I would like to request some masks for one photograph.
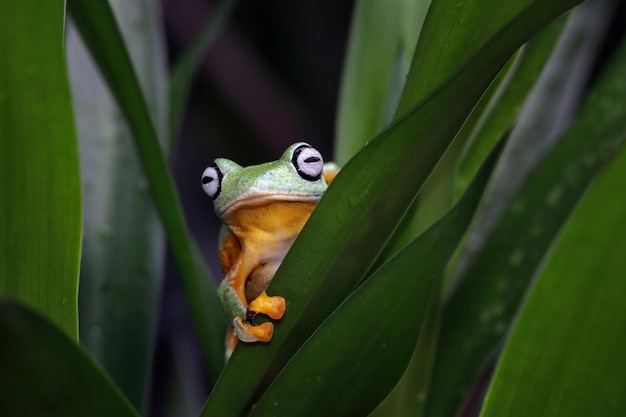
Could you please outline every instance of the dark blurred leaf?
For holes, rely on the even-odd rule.
[[[191,84],[193,77],[207,50],[213,43],[228,19],[237,0],[222,0],[217,8],[203,28],[199,36],[187,49],[174,65],[171,71],[170,78],[169,100],[170,104],[169,126],[169,142],[172,149],[179,131],[187,101]]]
[[[64,1],[56,0],[44,2],[25,0],[20,2],[2,1],[0,7],[0,263],[0,294],[8,294],[21,300],[36,309],[50,319],[75,341],[78,337],[77,296],[82,223],[80,183],[76,137],[65,64],[63,40],[65,18]]]
[[[312,335],[281,372],[253,410],[253,416],[269,416],[279,414],[303,416],[336,415],[366,416],[380,403],[396,384],[403,373],[415,348],[433,291],[458,243],[469,225],[497,158],[495,153],[486,163],[463,199],[444,217],[379,269],[340,306]],[[293,394],[294,381],[298,381],[299,396]]]
[[[113,416],[122,417],[139,415],[131,406],[110,380],[99,370],[88,355],[78,348],[76,344],[49,322],[14,301],[0,299],[0,366],[2,370],[0,378],[0,416],[39,417],[84,417]]]
[[[622,190],[626,179],[626,147],[622,145],[620,152],[591,187],[572,216],[548,261],[539,275],[516,321],[499,363],[481,416],[548,416],[552,417],[581,415],[611,417],[623,416],[626,409],[626,357],[623,353],[626,342],[626,310],[623,303],[626,298],[626,258],[624,254],[626,243],[626,199],[615,190]],[[626,69],[626,54],[622,53],[622,64],[616,77],[621,79],[622,100],[604,103],[602,107],[613,113],[621,113],[622,125],[626,119],[624,76]],[[608,110],[615,105],[621,110]],[[626,131],[622,130],[622,137],[626,136]]]
[[[495,174],[500,176],[491,185],[461,259],[455,278],[458,285],[448,300],[443,316],[439,346],[426,416],[450,416],[454,414],[474,380],[496,349],[516,312],[529,283],[560,230],[608,153],[622,140],[626,127],[621,105],[626,98],[621,79],[616,76],[597,84],[581,110],[578,118],[556,144],[534,163],[527,176],[522,173],[529,168],[527,156],[511,150],[523,148],[526,140],[535,140],[536,130],[529,130],[531,136],[522,135],[507,145]],[[507,175],[499,175],[502,169],[508,169]],[[570,66],[564,66],[563,71],[569,70]],[[528,145],[526,149],[538,151]]]
[[[144,172],[149,181],[152,194],[167,236],[170,247],[181,277],[193,319],[203,350],[204,355],[211,378],[216,379],[223,365],[223,344],[217,341],[223,338],[225,323],[223,311],[219,303],[208,272],[191,240],[170,172],[158,142],[157,134],[127,51],[108,2],[95,2],[87,0],[69,0],[68,6],[85,42],[99,67],[129,125]]]
[[[480,121],[474,127],[459,165],[455,187],[456,194],[460,196],[471,180],[474,174],[490,150],[507,131],[511,129],[520,112],[529,92],[535,84],[561,33],[566,19],[562,17],[550,25],[527,44],[522,50],[519,58],[511,72],[507,75],[507,80],[490,102],[487,110],[482,116]]]
[[[286,315],[276,326],[272,343],[249,346],[239,344],[206,405],[202,415],[239,415],[246,409],[245,399],[250,398],[268,371],[277,372],[327,316],[336,308],[363,278],[428,175],[439,160],[463,121],[497,72],[515,50],[535,32],[578,1],[557,1],[549,3],[536,2],[521,16],[508,25],[451,79],[357,154],[341,171],[309,220],[287,256],[267,292],[284,296],[288,303]]]
[[[165,243],[164,235],[133,145],[128,127],[108,89],[74,27],[69,25],[66,45],[79,138],[85,215],[83,252],[81,261],[80,312],[81,342],[108,373],[137,409],[142,410],[151,373],[152,357],[164,265]],[[151,1],[112,2],[119,23],[141,81],[162,141],[167,136],[167,84],[165,56],[157,4]]]

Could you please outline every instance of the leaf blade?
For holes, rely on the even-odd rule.
[[[620,189],[626,178],[626,147],[622,145],[618,153],[597,179],[576,209],[526,300],[505,347],[489,389],[481,416],[507,415],[512,416],[532,415],[541,416],[593,415],[612,416],[621,415],[626,406],[623,383],[626,372],[626,362],[622,353],[625,340],[626,315],[623,307],[626,285],[618,271],[624,271],[626,267],[621,251],[626,245],[626,222],[623,214],[626,210],[624,199],[615,196],[615,190]]]
[[[615,86],[609,85],[611,81],[598,84],[581,109],[579,117],[547,152],[534,163],[527,176],[522,176],[523,169],[512,163],[514,154],[503,154],[501,165],[510,167],[509,176],[499,178],[500,183],[494,182],[486,197],[485,203],[468,240],[474,244],[466,247],[455,275],[456,287],[450,296],[443,313],[440,342],[431,388],[432,394],[427,405],[427,416],[453,416],[473,382],[497,348],[537,267],[599,167],[603,157],[622,140],[620,134],[620,115],[612,111],[599,110],[605,101],[621,103],[623,91],[614,79]],[[518,148],[523,147],[526,140],[535,140],[533,129],[526,138],[519,136]],[[510,185],[517,178],[520,184]],[[527,159],[521,158],[521,164],[527,163]],[[509,152],[516,148],[509,146]]]
[[[2,370],[0,381],[0,415],[13,416],[48,416],[53,417],[106,416],[135,417],[139,415],[132,407],[115,386],[94,364],[89,356],[84,352],[70,339],[53,325],[34,312],[11,300],[0,299],[0,333],[2,340],[0,347],[0,366]]]
[[[457,68],[475,54],[481,46],[514,17],[524,13],[531,2],[524,0],[508,1],[506,5],[493,1],[470,1],[459,3],[440,1],[433,1],[430,7],[412,59],[411,66],[396,112],[396,117],[405,112],[455,72]],[[487,14],[490,19],[484,19]]]
[[[489,104],[489,108],[474,128],[466,145],[464,153],[458,163],[458,172],[455,185],[456,191],[459,195],[472,178],[476,170],[493,145],[510,130],[518,116],[529,92],[539,76],[563,29],[565,18],[560,18],[525,45],[513,72],[506,77],[510,78]]]
[[[80,293],[80,318],[81,342],[123,391],[137,409],[142,410],[149,384],[164,265],[165,237],[130,137],[128,126],[74,26],[69,24],[66,33],[66,50],[71,79],[79,139],[83,188],[83,205],[85,213]],[[161,40],[158,12],[155,2],[141,1],[111,3],[130,52],[154,119],[160,122],[157,128],[162,140],[167,136],[167,84],[164,46]]]
[[[275,415],[278,411],[292,415],[368,415],[394,387],[407,365],[417,343],[433,292],[449,260],[470,222],[499,153],[495,152],[485,164],[472,186],[456,206],[439,221],[408,245],[379,269],[361,286],[321,325],[298,351],[275,380],[253,410],[252,416]],[[300,395],[293,396],[293,383],[299,381]]]
[[[69,0],[68,6],[73,18],[129,124],[142,167],[150,183],[150,189],[166,233],[172,253],[177,265],[191,312],[192,319],[199,337],[204,357],[210,377],[216,380],[223,366],[224,359],[222,343],[214,342],[223,338],[225,327],[225,318],[207,269],[191,240],[169,168],[159,145],[157,134],[127,51],[108,2],[92,2],[88,0]]]
[[[77,145],[63,49],[63,34],[65,18],[64,1],[53,1],[42,4],[35,1],[3,2],[3,11],[0,15],[0,46],[3,56],[0,62],[0,187],[2,195],[0,199],[0,217],[2,233],[0,239],[0,294],[16,297],[49,317],[76,341],[78,337],[78,278],[82,225],[81,199]]]

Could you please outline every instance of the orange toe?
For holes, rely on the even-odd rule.
[[[271,318],[277,320],[282,318],[286,309],[286,302],[283,297],[277,296],[269,297],[264,290],[260,295],[249,304],[248,311],[250,311],[267,315]]]
[[[238,317],[233,320],[233,326],[236,334],[242,342],[250,343],[255,342],[268,342],[272,339],[274,327],[271,322],[266,322],[259,325],[256,325],[245,322],[242,318]]]

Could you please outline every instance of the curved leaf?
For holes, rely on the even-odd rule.
[[[0,416],[47,417],[111,417],[139,417],[137,413],[109,379],[96,366],[89,356],[64,334],[48,321],[14,301],[0,299],[0,368],[2,372],[0,379]]]
[[[618,144],[626,127],[618,105],[606,112],[607,103],[622,103],[626,98],[617,76],[597,84],[582,107],[578,118],[552,148],[533,164],[527,175],[522,175],[529,161],[518,154],[505,154],[515,148],[509,143],[496,170],[496,178],[487,192],[485,202],[470,234],[455,276],[456,287],[448,299],[443,313],[439,346],[426,416],[449,416],[454,414],[475,379],[496,350],[506,331],[536,270],[591,180],[603,162],[603,158]],[[526,140],[536,140],[536,131],[532,130],[518,136],[517,149],[523,148]],[[509,171],[506,176],[497,177],[503,165]]]
[[[438,85],[455,73],[458,68],[478,51],[494,34],[502,29],[514,18],[528,12],[534,2],[527,0],[508,0],[506,4],[493,0],[468,0],[460,2],[433,0],[429,10],[414,53],[411,65],[396,112],[396,116],[401,115],[429,93]],[[571,7],[577,3],[570,3]]]
[[[165,244],[164,235],[135,152],[127,125],[108,89],[74,27],[70,25],[67,31],[66,49],[71,78],[80,146],[85,218],[83,255],[81,261],[80,314],[81,343],[85,346],[137,408],[142,409],[149,383],[159,297],[164,266]],[[167,94],[164,48],[161,38],[157,5],[150,1],[127,1],[112,3],[142,83],[162,140],[167,136]]]
[[[620,152],[609,164],[589,190],[572,216],[548,261],[539,275],[519,315],[507,342],[490,387],[481,416],[570,416],[577,415],[622,416],[626,407],[626,356],[622,353],[626,340],[626,310],[624,304],[626,285],[623,274],[626,269],[624,250],[626,243],[626,199],[616,195],[616,190],[622,189],[626,178],[626,147],[622,145]],[[612,103],[620,108],[623,123],[626,112],[623,99]],[[622,65],[620,70],[622,81],[626,65]]]
[[[77,147],[63,45],[65,15],[64,0],[53,0],[44,2],[26,0],[17,2],[2,2],[0,18],[0,140],[0,293],[18,298],[48,317],[74,340],[78,338],[77,294],[82,224],[81,197]]]
[[[313,334],[279,374],[252,412],[252,416],[270,416],[278,413],[301,416],[337,415],[360,416],[369,414],[395,386],[407,365],[417,342],[433,291],[458,243],[469,225],[496,160],[495,152],[477,176],[476,180],[465,196],[450,212],[381,267],[340,306]],[[298,381],[299,395],[293,395],[293,381]]]
[[[68,6],[74,20],[110,88],[122,112],[128,121],[143,170],[150,183],[150,189],[166,233],[169,244],[181,277],[195,326],[211,378],[216,379],[223,366],[223,344],[216,341],[224,338],[225,318],[207,269],[191,240],[171,174],[158,141],[158,137],[130,59],[108,2],[104,1],[70,0]]]
[[[511,129],[520,112],[529,92],[534,85],[551,53],[563,29],[566,18],[559,18],[533,39],[522,49],[521,54],[510,74],[507,75],[508,79],[490,102],[487,110],[473,130],[465,147],[465,151],[459,164],[455,187],[456,194],[460,195],[471,180],[475,172],[490,150],[507,131]]]

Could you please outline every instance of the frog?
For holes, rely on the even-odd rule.
[[[282,320],[286,310],[286,299],[279,295],[269,296],[266,290],[285,256],[337,172],[337,166],[332,163],[325,164],[320,152],[305,142],[297,142],[288,147],[278,160],[257,165],[243,167],[226,158],[218,158],[203,171],[201,182],[205,193],[212,199],[215,212],[222,222],[219,239],[219,259],[224,276],[218,287],[218,296],[231,323],[226,339],[226,358],[230,356],[238,341],[248,343],[272,341],[274,324],[269,320],[256,325],[255,319],[259,313],[273,320]]]

